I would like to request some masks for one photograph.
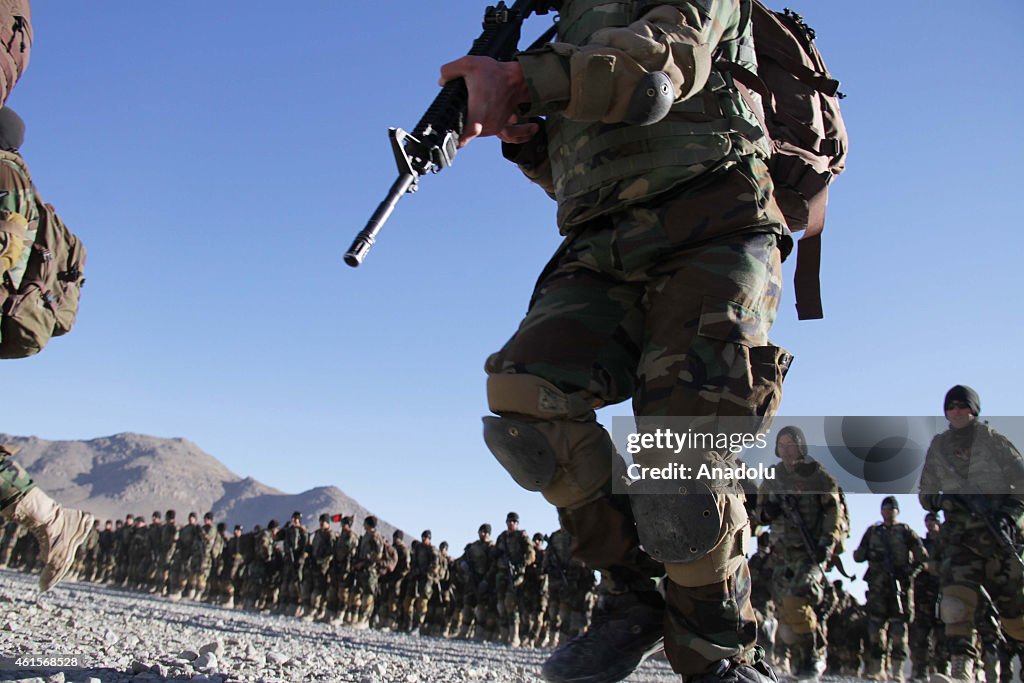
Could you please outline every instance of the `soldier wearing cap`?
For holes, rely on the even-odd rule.
[[[923,508],[943,515],[942,534],[943,551],[939,571],[941,590],[940,611],[950,658],[949,675],[935,674],[933,681],[969,681],[974,679],[976,662],[981,655],[975,617],[990,601],[999,615],[1000,628],[1009,638],[1024,642],[1024,565],[1018,547],[1024,532],[1024,458],[1010,441],[980,420],[980,397],[967,385],[956,385],[947,392],[943,402],[943,411],[950,427],[932,440],[926,455],[919,486],[919,498]]]
[[[234,525],[231,537],[227,540],[222,556],[222,567],[220,578],[225,607],[231,608],[235,607],[235,594],[241,594],[241,575],[245,560],[243,553],[242,544],[243,529],[241,525]]]
[[[506,530],[499,535],[495,542],[495,582],[498,614],[499,640],[515,647],[520,645],[521,608],[522,586],[525,580],[526,568],[535,562],[536,557],[535,550],[527,533],[519,528],[519,515],[515,511],[507,513],[506,522]]]
[[[355,578],[345,622],[357,629],[365,629],[369,627],[369,621],[374,611],[375,600],[378,590],[378,564],[382,558],[385,542],[384,538],[376,531],[377,521],[376,516],[367,516],[363,521],[364,532],[359,541],[353,570]]]
[[[404,583],[406,587],[402,604],[402,613],[399,620],[399,628],[418,635],[423,625],[439,574],[440,561],[438,552],[432,543],[432,532],[428,529],[423,531],[419,542],[414,542],[411,551],[410,569]]]
[[[856,562],[869,562],[869,568],[864,578],[867,583],[866,608],[868,619],[868,650],[865,658],[864,675],[871,680],[904,680],[903,667],[908,654],[906,638],[907,626],[913,618],[912,585],[913,579],[923,568],[928,558],[925,548],[917,534],[907,525],[897,521],[899,506],[895,496],[886,496],[881,503],[882,520],[868,528],[853,556]],[[890,672],[882,671],[885,660],[890,663]]]
[[[462,555],[456,562],[456,571],[463,589],[459,605],[460,621],[457,637],[462,638],[477,637],[481,639],[490,628],[488,624],[488,603],[492,601],[493,591],[493,553],[494,543],[491,539],[492,528],[490,524],[484,523],[478,527],[478,539],[466,545]]]
[[[783,462],[774,468],[774,478],[763,481],[758,497],[760,521],[769,525],[775,563],[772,574],[772,596],[778,620],[776,647],[784,644],[792,672],[808,680],[816,680],[826,668],[827,646],[824,619],[828,611],[827,594],[830,590],[825,572],[839,543],[844,539],[842,501],[837,482],[819,463],[811,458],[804,432],[795,426],[785,426],[777,434],[775,454]],[[780,668],[785,668],[779,652]]]
[[[283,555],[283,563],[281,568],[280,587],[277,606],[279,613],[293,615],[300,615],[304,609],[300,602],[301,588],[303,577],[303,570],[309,542],[309,535],[302,523],[302,513],[296,510],[292,515],[289,525],[282,530],[278,535]]]
[[[939,517],[935,512],[927,512],[925,518],[926,536],[921,540],[929,556],[924,570],[918,573],[914,580],[914,618],[910,626],[909,640],[912,665],[912,679],[926,679],[930,673],[945,672],[948,662],[943,625],[938,613],[940,597],[940,586],[938,572],[941,559],[941,527]]]
[[[359,543],[359,536],[352,530],[353,516],[336,515],[335,518],[341,523],[341,530],[335,539],[330,574],[330,595],[327,607],[328,611],[327,620],[331,623],[336,623],[344,618],[355,579],[353,567],[356,560]]]
[[[330,570],[333,559],[335,538],[330,526],[330,516],[323,512],[318,519],[319,527],[310,537],[308,554],[303,572],[303,581],[301,591],[300,602],[304,607],[302,615],[303,620],[321,619],[325,617]]]

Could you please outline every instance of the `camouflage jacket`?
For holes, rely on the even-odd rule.
[[[333,532],[329,529],[317,529],[313,534],[310,541],[309,561],[312,566],[321,573],[326,574],[329,570],[334,557],[334,552],[335,538]]]
[[[816,552],[820,550],[827,557],[843,533],[841,521],[839,488],[834,478],[816,461],[805,457],[791,472],[781,463],[774,467],[775,479],[765,479],[760,488],[758,498],[761,521],[770,524],[773,552],[776,562],[795,563],[806,561],[816,562],[815,558],[809,557],[803,529],[807,531],[811,545]]]
[[[561,232],[627,204],[643,202],[722,165],[739,163],[748,157],[768,158],[769,148],[755,114],[713,65],[718,56],[757,72],[750,25],[750,0],[562,0],[556,42],[518,55],[531,100],[521,113],[525,116],[545,115],[550,181],[538,180],[558,202],[558,221]],[[650,71],[664,71],[670,77],[677,98],[668,116],[650,126],[623,125],[628,104],[640,78]]]
[[[159,558],[162,563],[170,563],[173,559],[179,538],[179,531],[175,522],[166,522],[160,526],[160,537]]]
[[[375,529],[364,533],[360,538],[356,553],[356,561],[353,567],[354,571],[362,571],[377,572],[377,563],[382,557],[384,545],[384,539]]]
[[[525,575],[526,566],[535,563],[535,550],[526,532],[520,529],[513,532],[503,531],[496,540],[494,547],[495,567],[498,574],[506,574],[519,578]]]
[[[360,540],[357,534],[350,529],[346,530],[343,529],[338,535],[335,541],[333,549],[333,558],[331,566],[332,573],[337,576],[346,576],[351,570],[356,557]]]
[[[24,160],[16,151],[0,151],[0,275],[16,292],[27,266],[32,244],[35,240],[39,217],[39,213],[36,203],[36,192]]]
[[[411,553],[411,557],[409,573],[410,576],[419,578],[424,577],[431,581],[435,581],[439,578],[440,566],[439,554],[436,547],[422,542],[414,542]]]
[[[552,591],[572,585],[584,574],[592,575],[592,571],[588,569],[580,562],[572,558],[571,553],[572,535],[562,529],[558,529],[549,536],[548,545],[543,557],[543,572],[547,574]]]
[[[919,486],[919,498],[923,508],[935,511],[944,510],[943,534],[958,532],[988,534],[986,522],[975,513],[979,510],[988,510],[1011,517],[1021,531],[1024,524],[1024,459],[1011,442],[984,423],[976,420],[962,430],[949,429],[933,439],[927,452]]]
[[[493,569],[493,542],[478,540],[466,545],[459,566],[471,575],[467,579],[467,583],[474,586],[480,581],[486,579]]]
[[[296,527],[290,524],[279,531],[277,540],[281,543],[282,550],[285,561],[293,566],[299,566],[304,559],[309,541],[309,535],[305,527],[301,526]]]
[[[869,585],[873,584],[876,577],[886,579],[893,574],[901,581],[904,589],[908,587],[908,580],[913,578],[924,566],[928,558],[927,552],[920,538],[907,524],[895,523],[890,527],[879,521],[868,528],[853,555],[855,562],[869,562],[869,569],[864,578]]]

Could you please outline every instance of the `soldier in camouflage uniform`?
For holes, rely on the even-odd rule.
[[[391,571],[381,576],[379,587],[379,598],[377,607],[376,624],[379,628],[394,629],[398,627],[401,602],[404,597],[403,581],[408,573],[411,559],[410,549],[404,542],[404,533],[400,530],[396,530],[393,535],[391,544],[398,557],[397,563]]]
[[[526,574],[526,568],[535,562],[535,551],[527,533],[519,528],[519,515],[515,512],[509,512],[506,518],[506,530],[501,533],[495,541],[494,553],[495,559],[495,583],[499,621],[499,640],[515,647],[520,645],[521,610],[523,606],[522,588]]]
[[[441,67],[443,79],[465,78],[471,102],[462,144],[479,135],[501,135],[507,153],[558,202],[558,226],[566,238],[538,280],[526,318],[510,341],[487,361],[489,408],[500,417],[484,421],[487,445],[519,484],[542,493],[559,511],[562,526],[574,536],[576,557],[603,572],[608,584],[593,628],[552,655],[542,672],[550,680],[599,681],[628,675],[662,640],[675,672],[714,681],[741,667],[752,680],[770,680],[754,646],[756,630],[744,553],[747,519],[741,492],[713,491],[695,498],[677,493],[649,496],[650,486],[632,484],[628,497],[613,487],[614,448],[593,410],[631,399],[636,416],[740,416],[754,433],[777,407],[790,356],[767,340],[781,292],[780,262],[792,246],[765,163],[771,149],[754,113],[713,65],[713,54],[756,70],[751,37],[749,0],[667,0],[663,2],[563,0],[556,42],[503,63],[472,55]],[[666,72],[673,109],[660,121],[635,107],[654,71]],[[672,537],[677,517],[704,519],[689,538]],[[713,461],[721,454],[702,450],[682,455],[689,466]],[[666,575],[664,599],[652,578]],[[528,117],[547,116],[542,130]]]
[[[945,635],[939,612],[940,588],[938,572],[941,561],[940,521],[936,512],[928,512],[925,516],[926,537],[922,540],[929,557],[925,570],[918,573],[914,580],[914,619],[910,626],[910,653],[912,664],[912,678],[924,680],[930,673],[945,672],[948,656],[945,651]]]
[[[116,534],[117,541],[115,547],[115,563],[114,584],[121,586],[127,585],[128,577],[128,573],[130,562],[130,549],[132,536],[134,533],[134,515],[128,514],[123,522],[120,523],[120,527]]]
[[[216,526],[210,551],[210,557],[209,570],[205,579],[207,588],[205,593],[202,597],[204,601],[213,604],[223,602],[223,585],[220,578],[223,574],[224,566],[223,554],[229,539],[226,522],[219,522]]]
[[[824,572],[842,535],[841,502],[837,482],[817,462],[809,458],[804,433],[796,427],[788,426],[778,431],[775,453],[783,462],[774,468],[774,478],[765,478],[759,493],[760,515],[762,521],[771,525],[772,553],[774,561],[772,595],[779,621],[777,640],[786,645],[791,671],[806,679],[816,679],[825,670],[827,654],[824,618],[831,607],[826,598],[831,593]]]
[[[187,524],[178,529],[178,536],[171,559],[167,591],[168,598],[177,600],[185,593],[192,574],[195,555],[195,546],[199,535],[198,514],[190,511],[187,518]]]
[[[112,520],[106,520],[104,527],[100,534],[98,558],[98,575],[96,580],[101,583],[106,583],[112,580],[113,575],[115,568],[115,555],[117,534]]]
[[[904,680],[903,670],[907,654],[907,625],[912,621],[912,595],[913,579],[924,566],[928,558],[925,548],[917,534],[907,525],[897,522],[899,507],[896,497],[886,496],[881,503],[882,522],[876,523],[868,528],[853,556],[855,561],[870,563],[864,578],[867,583],[866,608],[868,620],[869,648],[865,659],[864,676],[871,680]],[[883,672],[883,663],[889,661],[891,672]]]
[[[177,551],[179,536],[179,531],[176,521],[176,510],[170,509],[166,511],[164,524],[160,527],[160,542],[156,559],[157,571],[153,592],[164,594],[172,592],[171,578],[174,561]]]
[[[279,526],[278,522],[273,519],[269,521],[266,529],[254,528],[252,539],[252,554],[246,566],[245,589],[246,609],[260,611],[269,610],[276,602],[277,587],[273,582],[274,545]]]
[[[424,624],[430,600],[433,595],[438,578],[440,561],[438,551],[432,544],[432,531],[424,530],[418,543],[414,543],[411,551],[409,572],[405,580],[406,587],[398,628],[418,635]]]
[[[861,669],[862,652],[868,645],[868,619],[864,609],[852,595],[845,591],[841,581],[837,580],[833,584],[836,605],[827,619],[829,644],[827,658],[829,674],[834,674],[857,677]]]
[[[459,600],[460,604],[459,611],[461,621],[457,637],[462,638],[484,635],[484,631],[488,629],[486,607],[494,587],[489,584],[493,568],[493,542],[490,538],[492,528],[490,524],[484,523],[478,529],[478,539],[466,545],[463,554],[455,564],[463,590]]]
[[[304,605],[303,620],[321,619],[325,615],[329,578],[334,555],[335,538],[330,526],[330,516],[322,513],[319,517],[319,527],[312,536],[309,543],[309,551],[303,573],[302,593],[299,601]]]
[[[192,559],[187,587],[187,597],[198,599],[202,599],[206,593],[207,585],[213,564],[215,551],[221,538],[214,524],[212,512],[206,512],[203,518],[203,524],[197,528],[197,533],[193,541]]]
[[[232,532],[232,536],[227,540],[222,556],[222,568],[219,578],[225,606],[232,609],[235,605],[235,596],[239,591],[242,569],[245,564],[245,558],[242,552],[242,540],[243,530],[240,525],[235,525]]]
[[[144,535],[149,548],[148,557],[140,561],[145,565],[143,582],[151,593],[160,593],[163,589],[163,583],[166,579],[164,573],[167,569],[167,563],[164,557],[164,547],[162,514],[158,511],[154,511],[151,516],[151,523],[145,530]]]
[[[352,530],[353,516],[343,516],[341,520],[341,529],[335,541],[331,569],[331,587],[328,605],[328,620],[331,624],[343,619],[349,603],[349,598],[354,585],[355,577],[353,566],[355,562],[359,545],[359,536]]]
[[[141,515],[134,518],[133,532],[130,537],[128,586],[137,590],[148,590],[152,592],[159,592],[160,586],[155,586],[150,582],[155,561],[150,544],[150,536],[149,532],[152,527],[147,527],[144,519]]]
[[[548,577],[543,568],[544,558],[546,553],[544,548],[545,538],[543,534],[538,532],[534,534],[532,538],[535,560],[525,568],[524,579],[521,589],[522,603],[520,608],[523,622],[520,631],[520,636],[527,645],[537,645],[542,637],[542,632],[549,599],[549,586]]]
[[[438,567],[434,593],[428,607],[428,615],[426,620],[428,635],[447,637],[453,635],[452,627],[459,628],[454,624],[456,595],[453,567],[453,560],[448,553],[449,545],[448,541],[442,541],[438,547]]]
[[[939,572],[941,587],[940,613],[943,620],[950,659],[950,676],[935,674],[933,681],[973,680],[976,661],[980,655],[975,618],[987,593],[998,612],[1001,627],[1011,639],[1024,641],[1024,574],[1019,550],[1001,543],[1000,537],[1008,536],[1009,546],[1023,537],[1024,520],[1024,460],[1012,443],[978,419],[981,400],[971,387],[956,385],[947,392],[942,406],[950,429],[935,437],[929,446],[921,476],[919,498],[924,509],[943,513],[942,537],[943,549]]]
[[[757,641],[765,650],[767,662],[774,662],[774,643],[778,623],[775,614],[775,607],[771,598],[772,576],[775,567],[772,561],[770,533],[766,531],[759,534],[757,542],[757,551],[748,561],[748,569],[751,579],[751,603],[757,615],[758,635]],[[756,501],[756,494],[751,497]]]
[[[369,621],[374,609],[375,599],[378,589],[378,563],[381,559],[385,542],[382,536],[376,531],[377,519],[373,516],[367,516],[364,520],[364,533],[360,538],[356,553],[356,558],[352,568],[355,581],[350,595],[346,623],[357,629],[365,629],[369,627]]]
[[[283,560],[278,607],[279,613],[294,615],[301,614],[303,607],[300,603],[301,587],[303,579],[303,570],[309,542],[309,533],[302,524],[302,514],[298,511],[294,511],[288,526],[283,529],[278,535],[278,539],[281,543],[283,555]]]
[[[85,540],[78,549],[77,554],[80,559],[80,564],[76,569],[77,579],[89,582],[94,581],[97,573],[100,535],[100,520],[94,518],[92,527]]]
[[[572,536],[565,530],[560,528],[550,535],[544,559],[543,569],[549,580],[549,595],[547,633],[541,645],[556,646],[569,640],[585,630],[587,624],[591,598],[595,585],[594,572],[573,556],[571,552]]]

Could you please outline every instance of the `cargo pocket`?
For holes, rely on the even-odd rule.
[[[717,376],[719,387],[717,413],[718,417],[754,418],[745,430],[749,433],[761,432],[768,427],[781,402],[783,380],[793,358],[787,351],[770,343],[767,338],[769,324],[754,311],[734,301],[705,295],[698,328],[698,335],[709,342],[718,342],[720,366],[708,374],[709,379]]]

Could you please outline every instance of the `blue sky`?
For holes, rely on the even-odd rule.
[[[352,271],[340,258],[396,176],[386,128],[412,128],[436,93],[439,65],[463,54],[478,33],[484,3],[465,0],[438,2],[137,2],[71,3],[37,0],[33,5],[36,40],[30,68],[8,102],[28,123],[24,152],[41,193],[83,238],[90,253],[78,326],[35,358],[5,363],[4,431],[53,439],[95,437],[123,431],[189,438],[235,471],[290,492],[332,483],[397,525],[464,545],[484,520],[498,527],[509,509],[518,509],[528,530],[556,528],[554,512],[540,497],[518,490],[481,443],[479,417],[485,413],[483,360],[515,331],[537,274],[557,244],[553,204],[500,158],[495,140],[474,141],[450,168],[402,200],[364,266]],[[963,3],[910,0],[884,6],[864,2],[795,3],[818,33],[818,43],[848,96],[842,105],[852,140],[847,172],[834,186],[826,231],[823,280],[826,319],[799,323],[787,297],[772,337],[796,354],[782,410],[790,415],[936,415],[947,387],[960,382],[975,386],[989,415],[1020,415],[1019,312],[1022,195],[1017,181],[1024,144],[1014,125],[1024,103],[1007,70],[1019,57],[1024,6],[1010,0]],[[877,499],[855,502],[854,546],[867,523],[877,517]],[[920,529],[920,514],[904,495],[904,517]],[[526,31],[537,36],[547,24],[538,19]]]

